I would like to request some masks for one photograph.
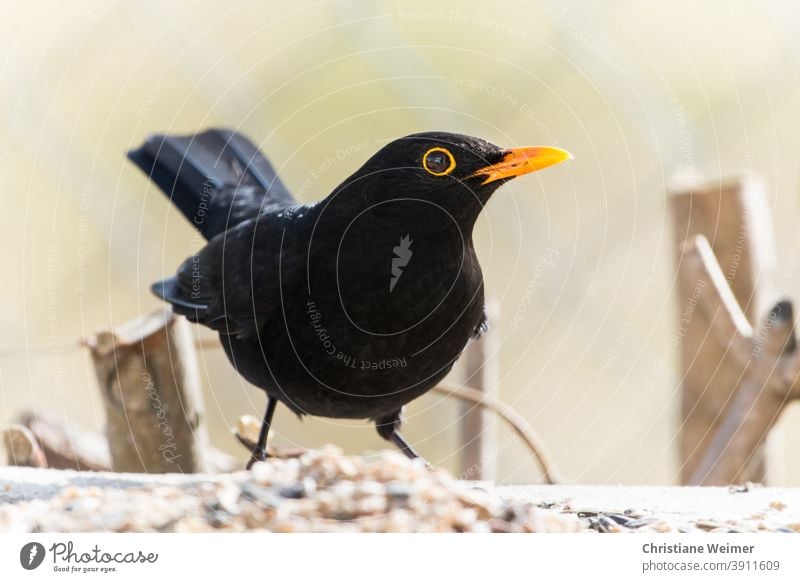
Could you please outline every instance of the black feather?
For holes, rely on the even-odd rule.
[[[264,211],[297,203],[269,162],[247,138],[231,130],[213,129],[193,136],[174,136],[156,135],[149,137],[141,147],[128,152],[128,157],[159,186],[192,224],[208,239]]]

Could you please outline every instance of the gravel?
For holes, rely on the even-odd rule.
[[[0,467],[0,531],[24,532],[157,531],[180,532],[224,531],[325,532],[598,532],[602,533],[753,532],[800,532],[800,488],[784,489],[748,485],[739,487],[639,487],[571,485],[541,486],[496,486],[490,483],[457,481],[445,471],[432,469],[419,460],[412,462],[396,451],[383,451],[371,456],[344,456],[339,449],[330,446],[308,451],[296,458],[272,459],[255,465],[252,470],[220,475],[156,475],[97,473],[9,467]]]
[[[54,485],[47,497],[40,489],[33,494],[41,498],[0,505],[0,531],[86,532],[90,531],[139,532],[146,531],[197,532],[211,531],[336,532],[568,532],[581,530],[586,526],[575,516],[545,510],[519,500],[503,499],[490,492],[456,481],[445,472],[429,469],[422,460],[411,461],[395,451],[385,451],[371,457],[345,456],[337,448],[328,446],[291,459],[272,459],[255,465],[250,472],[240,472],[178,484],[120,476],[121,487]],[[4,487],[0,469],[0,491]]]

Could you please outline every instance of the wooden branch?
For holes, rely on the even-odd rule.
[[[191,473],[207,470],[204,454],[208,441],[204,419],[196,354],[188,322],[182,318],[173,318],[168,311],[158,311],[114,329],[102,331],[88,341],[106,411],[106,433],[114,471],[127,472],[180,472]]]
[[[40,468],[47,468],[47,463],[44,454],[38,444],[35,437],[27,427],[18,424],[10,426],[2,432],[2,441],[6,450],[7,465]]]
[[[480,391],[470,387],[451,383],[440,383],[433,390],[474,404],[481,408],[489,410],[507,422],[524,443],[540,465],[546,482],[552,484],[563,482],[546,452],[542,441],[530,426],[514,409],[500,401]],[[250,452],[255,448],[260,426],[260,420],[246,414],[238,419],[236,429],[232,432],[239,442]],[[268,446],[268,455],[279,458],[288,458],[300,456],[304,449],[274,449]],[[469,476],[474,479],[474,475]]]
[[[65,469],[83,471],[108,472],[112,470],[108,446],[104,435],[86,430],[72,423],[63,422],[31,413],[23,413],[15,424],[4,432],[11,431],[16,443],[21,438],[16,433],[25,428],[21,436],[32,441],[35,447],[24,443],[16,446],[16,462],[10,455],[8,464],[47,467],[53,469]],[[230,455],[211,446],[205,452],[209,472],[226,473],[244,468],[244,463],[236,460]],[[27,460],[31,453],[22,453],[29,448],[40,451],[45,464],[35,460],[33,465]]]
[[[554,465],[546,452],[542,441],[522,416],[517,413],[514,409],[494,397],[474,388],[452,383],[440,383],[432,390],[470,402],[488,410],[497,415],[509,424],[514,432],[519,436],[539,464],[547,484],[553,484],[563,482]],[[238,421],[236,429],[232,431],[237,440],[250,452],[255,448],[258,432],[260,428],[260,421],[254,417],[248,416],[241,416]],[[279,450],[268,448],[268,455],[281,458],[297,456],[303,452],[295,449]],[[221,348],[219,342],[206,341],[202,344],[205,349]]]
[[[244,415],[238,418],[236,427],[232,432],[241,445],[242,444],[251,456],[256,447],[261,426],[261,420],[249,415]],[[307,450],[300,447],[288,447],[274,448],[267,443],[267,456],[281,459],[301,457]]]
[[[543,443],[536,433],[519,413],[503,402],[473,388],[461,385],[443,382],[437,385],[433,390],[454,397],[472,402],[493,412],[509,424],[512,429],[522,440],[539,464],[547,484],[555,484],[563,481],[557,471],[554,464],[547,454]]]
[[[58,422],[53,419],[30,413],[24,413],[19,420],[19,424],[25,427],[29,430],[43,454],[48,467],[56,469],[69,469],[87,471],[111,471],[111,466],[108,448],[105,438],[101,435],[81,428],[76,425]]]

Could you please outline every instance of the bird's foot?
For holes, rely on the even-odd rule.
[[[255,463],[258,462],[265,461],[269,456],[265,450],[256,448],[252,451],[251,457],[246,466],[246,470],[250,470]]]
[[[416,452],[399,432],[400,431],[394,430],[391,436],[391,440],[410,460],[420,459],[428,469],[434,469],[434,466]]]

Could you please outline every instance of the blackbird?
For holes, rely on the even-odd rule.
[[[510,179],[572,158],[568,152],[552,147],[501,148],[475,137],[444,132],[417,133],[387,143],[322,201],[300,205],[253,143],[235,131],[214,129],[190,136],[154,135],[127,156],[165,192],[208,242],[178,268],[176,275],[152,285],[154,294],[171,304],[174,312],[217,331],[230,362],[245,379],[266,392],[268,399],[259,439],[250,463],[266,457],[266,440],[277,401],[299,415],[373,420],[379,434],[412,458],[418,456],[399,432],[402,407],[434,387],[450,370],[470,339],[480,335],[486,326],[483,276],[471,238],[476,219],[496,189]]]

